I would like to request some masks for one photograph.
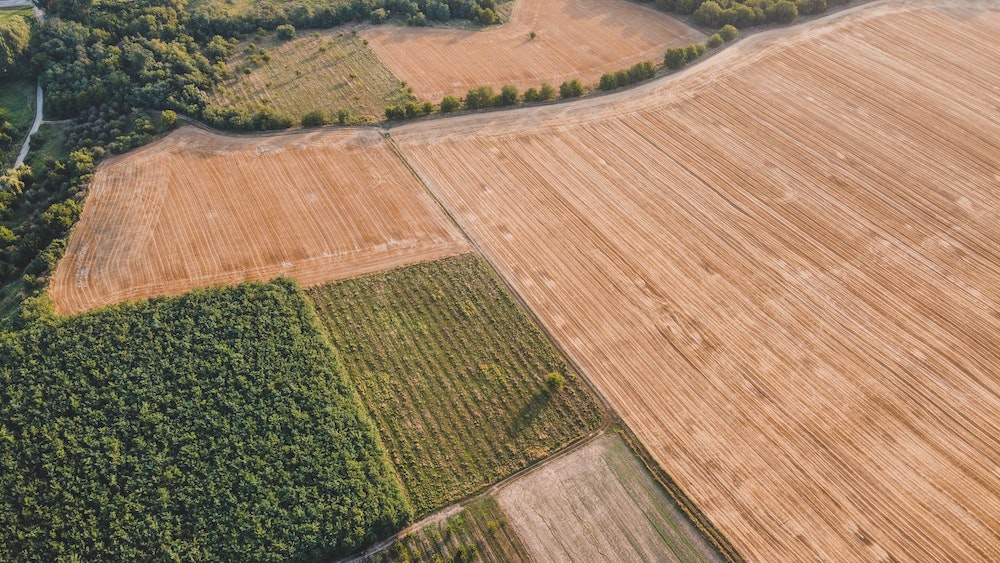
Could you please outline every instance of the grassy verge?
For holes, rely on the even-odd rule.
[[[409,518],[409,508],[373,426],[347,382],[306,297],[291,281],[250,283],[227,289],[198,290],[180,297],[115,306],[67,318],[46,316],[43,310],[18,333],[0,333],[0,521],[0,552],[28,561],[228,560],[233,561],[314,560],[351,552],[399,529]]]
[[[0,132],[4,135],[0,144],[0,168],[5,169],[13,165],[24,139],[32,124],[34,118],[35,84],[27,78],[21,77],[1,77],[0,82]],[[4,122],[9,123],[9,127],[4,127]]]
[[[459,513],[449,517],[444,522],[434,522],[402,537],[386,549],[363,559],[364,563],[400,563],[412,561],[487,561],[507,563],[530,560],[528,553],[508,521],[506,516],[495,499],[487,496],[464,507]]]
[[[313,289],[309,292],[364,401],[374,418],[417,513],[424,514],[477,491],[541,459],[601,425],[602,411],[585,385],[567,369],[567,365],[536,326],[532,324],[481,258],[469,254]],[[557,391],[548,391],[545,381],[553,371],[565,376],[565,385]]]
[[[408,89],[377,57],[362,38],[350,29],[339,28],[332,30],[311,32],[283,42],[273,34],[241,42],[227,64],[233,78],[218,85],[214,91],[214,103],[219,106],[252,112],[265,105],[298,124],[307,112],[319,110],[330,122],[359,123],[382,120],[385,107],[404,103],[412,98]]]

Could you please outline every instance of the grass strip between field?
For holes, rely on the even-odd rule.
[[[468,254],[314,288],[309,293],[377,426],[418,515],[424,515],[485,488],[588,434],[602,424],[602,411],[588,387],[568,369],[565,361],[514,301],[486,263],[478,255]],[[566,381],[560,390],[550,390],[545,383],[551,373],[560,373]]]

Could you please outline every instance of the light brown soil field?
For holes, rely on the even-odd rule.
[[[393,137],[417,172],[674,479],[746,557],[762,560],[1000,560],[1000,8],[996,3],[945,1],[871,4],[798,27],[759,34],[674,77],[626,92],[571,104],[410,124],[393,130]]]
[[[621,439],[614,435],[606,435],[582,449],[555,461],[503,487],[495,496],[535,561],[680,561],[687,562],[720,560]]]
[[[586,84],[596,84],[602,73],[618,70],[646,60],[660,63],[667,47],[681,46],[706,40],[704,34],[659,11],[624,0],[517,0],[509,24],[480,31],[402,27],[376,27],[362,33],[374,51],[398,77],[406,81],[420,100],[439,101],[445,94],[463,95],[471,88],[490,85],[497,89],[511,83],[522,90],[547,82],[556,87],[565,80],[579,78]],[[538,34],[534,41],[528,36],[532,30]]]
[[[338,130],[272,137],[225,137],[186,126],[158,142],[102,165],[97,171],[83,214],[51,283],[50,294],[59,312],[68,314],[124,300],[179,293],[200,286],[287,275],[308,286],[417,261],[430,260],[467,251],[470,247],[375,130]]]

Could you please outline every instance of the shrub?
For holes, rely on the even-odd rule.
[[[575,79],[563,82],[560,86],[560,96],[563,98],[573,98],[582,96],[584,92],[584,88],[579,79]]]
[[[827,0],[796,0],[795,3],[798,13],[804,15],[818,14],[824,12],[828,9],[828,5]]]
[[[491,86],[483,86],[478,88],[470,89],[467,93],[465,100],[466,109],[478,109],[492,106],[495,102],[496,96]]]
[[[539,93],[539,101],[545,101],[553,99],[555,96],[555,89],[551,85],[547,83],[543,83],[540,88]]]
[[[725,42],[719,33],[715,33],[709,38],[706,44],[707,48],[714,49],[720,47]]]
[[[164,110],[160,115],[160,129],[163,131],[168,131],[175,128],[177,124],[177,114],[171,110]]]
[[[371,23],[377,25],[385,22],[388,18],[389,14],[386,10],[382,8],[378,8],[370,12],[369,17]]]
[[[418,13],[410,17],[407,21],[407,25],[420,27],[425,26],[427,22],[427,18],[422,12],[418,12]]]
[[[414,101],[410,101],[405,104],[404,109],[404,113],[406,118],[414,118],[422,113],[423,109],[421,105]]]
[[[304,113],[301,119],[301,123],[303,127],[317,127],[325,125],[329,123],[328,119],[322,110],[317,109]]]
[[[606,91],[616,89],[618,86],[618,82],[615,74],[605,73],[607,74],[602,75],[599,84],[599,88]]]
[[[388,106],[385,110],[385,115],[387,119],[392,120],[398,120],[402,119],[406,117],[405,108],[400,106]]]
[[[480,11],[478,15],[477,20],[481,25],[492,25],[496,20],[496,16],[495,12],[491,9],[487,8]]]
[[[739,37],[739,31],[735,26],[726,24],[718,30],[718,35],[726,42],[734,40]]]
[[[461,101],[456,96],[450,95],[446,95],[442,100],[440,106],[440,111],[443,113],[449,113],[458,110],[461,106]]]
[[[666,52],[664,59],[664,65],[671,70],[681,69],[687,62],[686,51],[684,48],[669,48]]]
[[[290,24],[283,24],[276,27],[275,31],[278,38],[285,41],[293,39],[296,35],[296,31],[294,26]]]
[[[546,379],[546,388],[552,393],[559,391],[565,386],[565,378],[560,372],[550,372]]]
[[[780,0],[769,10],[765,12],[772,21],[782,24],[788,24],[794,22],[798,15],[798,10],[795,4],[788,0]]]
[[[690,45],[685,48],[685,54],[686,62],[691,62],[704,55],[707,50],[706,45],[698,43]]]
[[[513,106],[521,103],[521,96],[517,88],[512,85],[506,85],[502,87],[499,102],[501,106]]]
[[[524,91],[523,98],[524,102],[535,102],[540,101],[540,96],[539,92],[536,88],[532,87]]]

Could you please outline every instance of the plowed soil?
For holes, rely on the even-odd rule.
[[[662,12],[624,0],[517,0],[509,24],[480,31],[377,26],[362,33],[371,47],[393,72],[408,84],[420,100],[438,101],[445,95],[463,95],[471,88],[490,85],[499,91],[500,86],[511,84],[522,90],[547,82],[557,87],[565,80],[579,78],[586,84],[596,84],[603,73],[618,70],[646,60],[661,62],[666,48],[706,41],[703,33]],[[532,30],[537,34],[535,40],[528,37]]]
[[[513,481],[498,492],[497,499],[535,561],[555,562],[584,561],[673,561],[690,563],[721,560],[621,439],[614,435],[606,435],[583,448]]]
[[[181,293],[195,287],[287,275],[308,286],[417,261],[430,260],[467,251],[468,244],[375,130],[339,130],[273,137],[226,137],[187,127],[156,143],[99,166],[82,216],[50,286],[50,293],[59,312],[68,314],[124,300]]]
[[[872,3],[804,26],[759,34],[675,77],[631,91],[570,104],[412,124],[392,130],[401,151],[467,232],[674,479],[745,557],[762,560],[1000,560],[1000,8],[992,1]]]

